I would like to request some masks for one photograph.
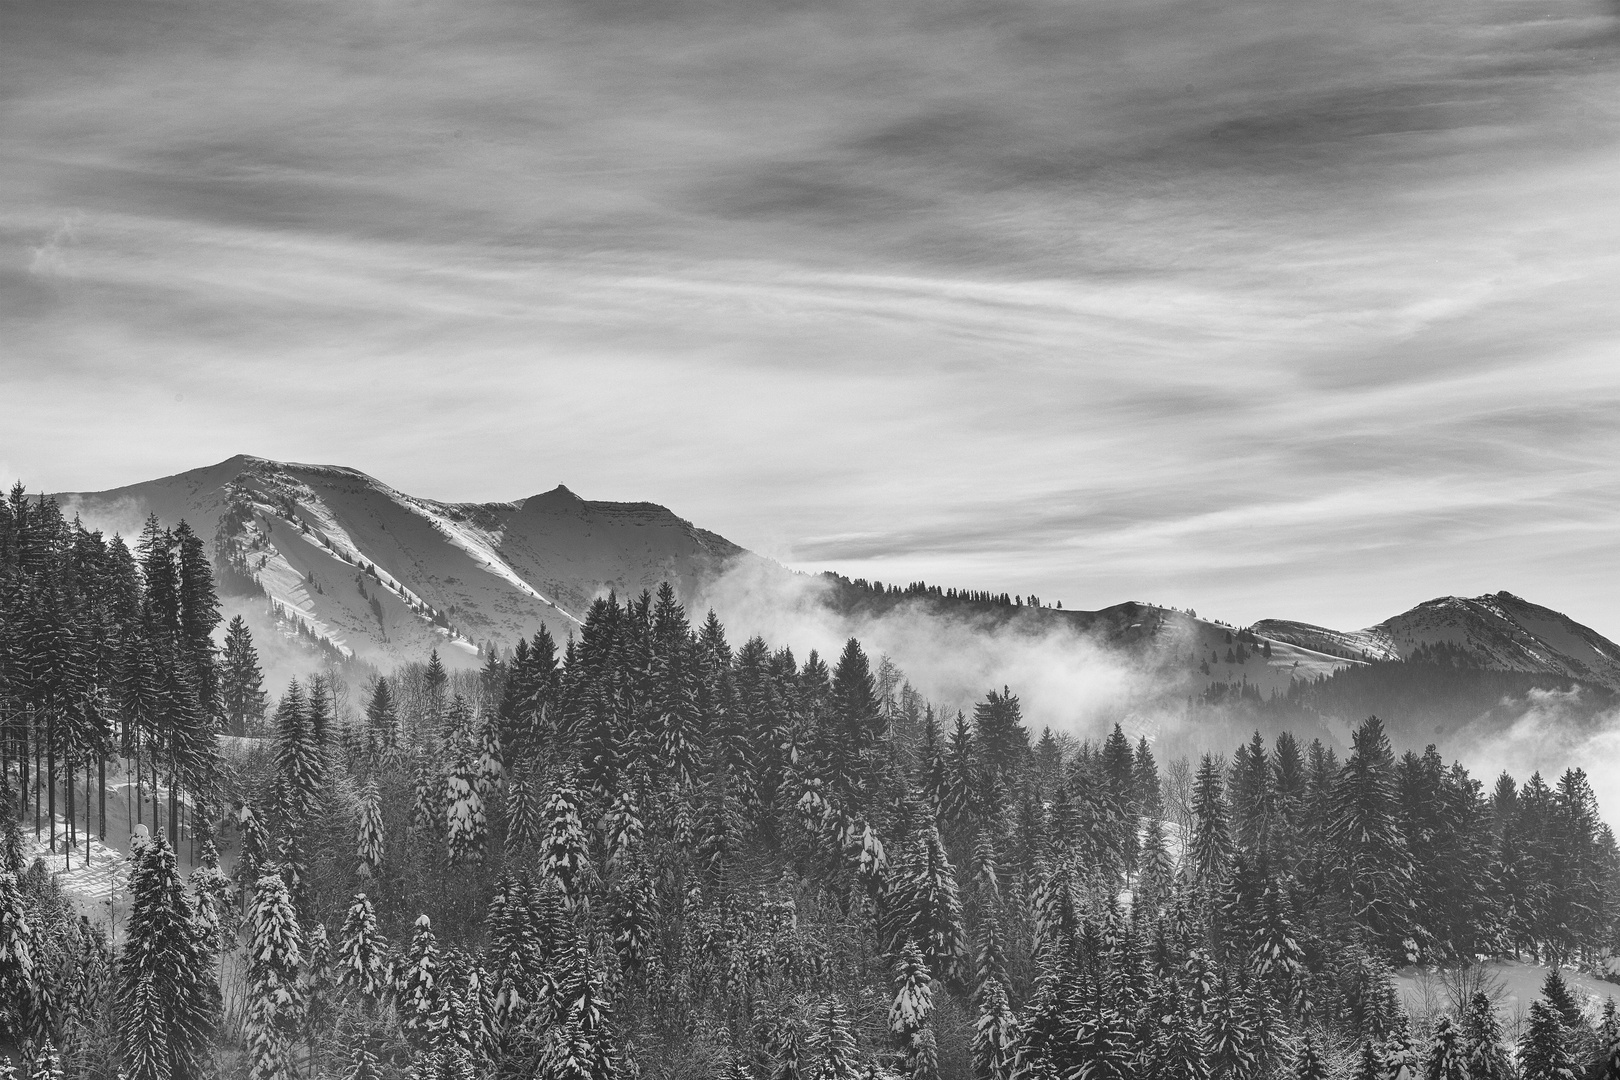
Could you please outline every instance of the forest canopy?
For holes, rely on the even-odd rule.
[[[975,709],[944,714],[853,638],[832,658],[755,638],[733,644],[715,614],[694,621],[673,590],[594,602],[578,635],[558,644],[544,629],[473,671],[449,671],[436,653],[351,689],[329,673],[290,683],[271,704],[248,627],[221,619],[210,556],[191,527],[150,521],[134,545],[89,531],[16,488],[0,513],[0,1050],[31,1077],[666,1078],[1076,1078],[1561,1077],[1620,1075],[1620,1023],[1580,1003],[1559,970],[1602,972],[1617,934],[1620,856],[1583,772],[1482,781],[1434,747],[1397,756],[1378,718],[1367,717],[1344,747],[1257,734],[1226,757],[1158,761],[1146,732],[1087,740],[1026,725],[1014,687],[989,687]],[[129,853],[125,912],[114,929],[88,918],[39,852],[71,862],[149,822]],[[1471,972],[1489,957],[1540,961],[1551,973],[1526,1019],[1505,1016]],[[1421,1016],[1410,1013],[1391,976],[1404,965],[1428,965],[1478,989]]]

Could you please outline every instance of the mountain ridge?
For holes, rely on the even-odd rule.
[[[170,526],[184,517],[214,550],[224,579],[255,583],[279,614],[344,654],[383,664],[416,658],[438,645],[474,656],[487,641],[508,647],[544,626],[559,640],[576,628],[593,598],[609,590],[630,594],[668,580],[692,594],[736,560],[761,558],[653,502],[611,503],[583,499],[565,486],[509,502],[448,502],[411,496],[358,469],[237,455],[213,465],[102,492],[66,492],[55,496],[66,513],[134,536],[148,513]]]
[[[1535,604],[1504,590],[1475,597],[1445,596],[1433,598],[1368,628],[1346,632],[1285,620],[1261,620],[1249,628],[1262,637],[1320,648],[1359,651],[1361,658],[1373,661],[1421,660],[1482,669],[1558,675],[1620,691],[1620,648],[1594,630],[1557,611]]]
[[[742,561],[764,570],[770,582],[802,576],[654,503],[588,500],[563,484],[513,501],[455,502],[420,498],[349,466],[287,462],[242,454],[208,466],[101,492],[66,492],[56,496],[66,513],[134,535],[149,512],[170,526],[183,517],[285,617],[342,652],[384,665],[419,657],[436,645],[473,660],[486,642],[507,648],[543,625],[559,640],[576,629],[594,599],[613,590],[626,597],[669,580],[688,603]],[[1383,662],[1411,661],[1565,678],[1620,692],[1620,647],[1574,619],[1504,591],[1476,597],[1439,596],[1363,630],[1342,631],[1293,620],[1267,619],[1243,628],[1157,605],[1128,602],[1091,611],[1016,604],[1008,597],[919,588],[896,589],[827,574],[823,603],[845,613],[882,612],[904,603],[977,622],[991,633],[1015,619],[1024,629],[1063,626],[1129,651],[1151,650],[1161,671],[1192,695],[1225,690],[1267,696],[1348,668]]]

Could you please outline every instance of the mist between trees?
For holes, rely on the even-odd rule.
[[[192,531],[149,523],[134,547],[87,532],[17,490],[0,515],[0,735],[5,784],[0,847],[0,1050],[31,1077],[611,1078],[1217,1078],[1620,1077],[1620,1032],[1612,1008],[1586,1009],[1558,972],[1564,965],[1602,974],[1617,933],[1620,855],[1582,772],[1484,784],[1434,749],[1397,758],[1377,718],[1360,724],[1343,756],[1322,742],[1256,735],[1225,757],[1157,761],[1151,744],[1119,729],[1097,742],[1027,728],[1014,688],[989,688],[971,711],[939,711],[852,637],[833,656],[729,638],[716,615],[693,623],[672,590],[595,602],[578,635],[559,645],[544,630],[474,671],[448,671],[435,654],[352,688],[328,674],[290,683],[270,709],[249,628],[238,620],[223,632],[209,561]],[[71,869],[109,844],[132,849],[111,925],[94,919]],[[1550,964],[1542,995],[1522,1019],[1499,1010],[1479,960],[1494,957]],[[1391,975],[1408,964],[1431,965],[1453,990],[1409,1016]]]

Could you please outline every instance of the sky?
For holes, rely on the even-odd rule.
[[[0,476],[51,492],[111,488],[244,454],[356,466],[411,494],[451,500],[518,499],[563,483],[589,499],[647,499],[795,567],[1038,595],[1074,608],[1146,599],[1241,623],[1277,616],[1344,628],[1366,626],[1433,596],[1511,590],[1620,638],[1620,224],[1620,7],[1612,0],[902,0],[20,0],[0,6]]]

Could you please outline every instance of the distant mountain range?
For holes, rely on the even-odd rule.
[[[209,467],[108,491],[59,494],[63,510],[93,526],[134,536],[149,513],[170,525],[183,518],[215,545],[223,592],[258,598],[313,642],[382,667],[423,658],[430,647],[470,665],[489,642],[506,649],[544,624],[560,642],[580,624],[593,600],[611,590],[626,598],[669,580],[688,602],[698,601],[724,574],[742,567],[766,585],[807,579],[655,504],[587,501],[562,486],[512,503],[448,503],[407,495],[355,469],[239,456]],[[827,575],[818,580],[820,603],[851,617],[880,617],[897,609],[971,622],[989,632],[1039,633],[1058,627],[1085,633],[1153,667],[1165,700],[1288,711],[1342,723],[1379,708],[1415,731],[1446,731],[1534,687],[1577,685],[1590,688],[1600,704],[1620,691],[1620,646],[1566,616],[1504,592],[1475,598],[1439,597],[1364,630],[1344,631],[1273,618],[1242,628],[1172,609],[1130,602],[1095,611],[1064,610],[924,587],[898,589]]]
[[[1439,597],[1367,629],[1343,632],[1286,620],[1264,620],[1251,627],[1259,635],[1335,654],[1374,660],[1428,659],[1467,667],[1563,676],[1620,690],[1620,648],[1602,635],[1562,614],[1504,591],[1474,598]]]

